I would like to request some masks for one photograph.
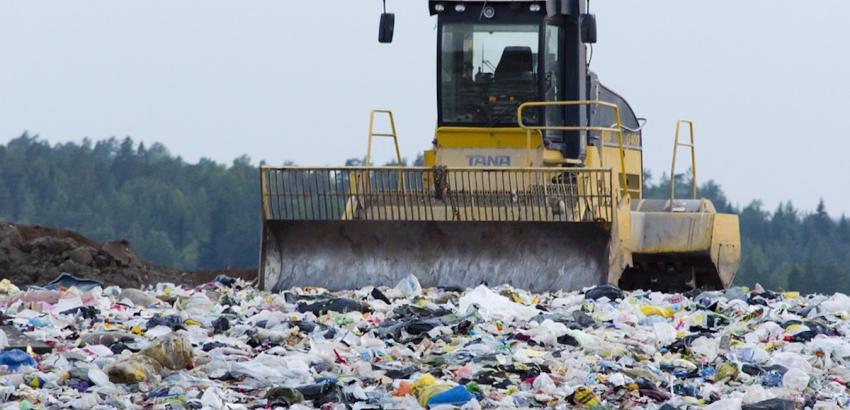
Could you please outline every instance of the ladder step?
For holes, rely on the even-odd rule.
[[[677,146],[690,147],[694,147],[694,145],[693,144],[683,143],[678,143]]]
[[[371,135],[373,136],[380,137],[396,137],[396,135],[392,134],[375,133]]]

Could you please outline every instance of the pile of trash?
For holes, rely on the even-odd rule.
[[[3,328],[0,343],[0,409],[62,408],[239,409],[272,408],[376,409],[381,408],[528,408],[753,409],[838,408],[850,406],[850,343],[850,297],[771,292],[760,288],[674,294],[641,291],[625,292],[607,284],[577,292],[534,294],[510,287],[440,288],[422,289],[413,275],[392,288],[367,288],[333,293],[314,288],[299,288],[275,294],[261,291],[242,280],[224,276],[193,289],[164,282],[146,290],[82,283],[66,287],[20,289],[7,280],[0,282],[0,309]]]

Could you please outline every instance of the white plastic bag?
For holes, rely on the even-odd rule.
[[[797,368],[791,368],[785,374],[782,379],[783,386],[790,389],[797,391],[803,391],[807,387],[810,380],[809,374]]]
[[[542,373],[535,378],[532,385],[534,389],[542,392],[548,395],[553,395],[557,387],[553,380],[546,373]]]
[[[416,276],[412,274],[410,274],[403,279],[398,283],[394,289],[398,294],[404,297],[417,296],[422,293],[422,288]]]
[[[718,345],[719,339],[712,339],[705,337],[699,337],[692,342],[691,346],[691,350],[695,353],[699,355],[704,357],[707,361],[712,362],[715,360],[718,354]]]
[[[224,408],[224,403],[220,396],[220,394],[217,389],[213,387],[208,387],[204,392],[201,398],[201,402],[205,408],[209,408],[215,410],[220,410]]]
[[[539,311],[533,308],[516,303],[505,297],[494,292],[482,284],[459,299],[459,311],[466,314],[473,305],[477,306],[478,310],[482,317],[488,320],[504,320],[509,321],[518,320],[528,320],[540,313]]]

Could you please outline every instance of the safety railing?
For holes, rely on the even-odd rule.
[[[360,220],[383,221],[527,221],[550,222],[611,222],[614,214],[614,203],[612,172],[607,169],[526,168],[450,168],[346,167],[336,168],[262,167],[261,172],[262,205],[265,220]]]
[[[364,161],[364,165],[371,166],[372,162],[372,157],[373,139],[376,137],[390,138],[393,142],[396,156],[396,166],[401,167],[403,162],[400,151],[397,132],[393,113],[389,110],[376,109],[370,112],[369,129],[366,155]],[[375,120],[376,114],[385,114],[388,120],[390,128],[390,132],[375,132]],[[403,185],[404,179],[402,178],[398,178],[398,183]]]
[[[689,148],[691,159],[691,193],[692,199],[697,199],[697,181],[695,147],[694,122],[686,119],[681,119],[676,122],[672,159],[670,183],[670,201],[672,210],[672,205],[675,200],[676,186],[676,172],[677,152],[680,147],[684,147]],[[689,143],[684,143],[680,142],[680,131],[683,124],[689,126]]]
[[[527,102],[520,105],[517,109],[517,116],[519,126],[527,131],[527,139],[528,151],[531,152],[531,146],[532,132],[552,131],[575,132],[609,132],[616,133],[618,139],[620,170],[620,184],[623,196],[629,196],[626,173],[625,160],[625,152],[623,140],[623,129],[619,106],[615,104],[604,101],[596,100],[589,100],[585,101],[560,101],[538,102]],[[589,126],[529,125],[524,123],[523,114],[526,109],[533,108],[561,107],[566,106],[592,106],[590,105],[612,109],[616,121],[614,125],[610,127],[598,126]],[[603,160],[602,144],[597,145],[600,162]]]

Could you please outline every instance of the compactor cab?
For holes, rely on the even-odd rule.
[[[721,288],[730,284],[738,267],[740,248],[737,216],[717,214],[709,200],[696,199],[643,200],[642,122],[623,98],[605,86],[589,69],[588,47],[597,40],[595,16],[587,13],[585,0],[514,1],[430,1],[429,11],[437,20],[437,125],[431,149],[425,151],[421,167],[371,167],[369,162],[373,137],[392,137],[401,164],[394,118],[389,111],[372,112],[366,166],[321,168],[265,167],[261,170],[263,224],[260,276],[262,287],[277,291],[294,286],[317,286],[334,289],[393,284],[412,273],[426,286],[464,286],[508,284],[537,291],[578,288],[607,282],[630,288],[681,290],[692,288]],[[395,17],[385,11],[381,18],[379,41],[392,42]],[[389,116],[390,132],[376,132],[372,127],[377,114]],[[680,142],[678,126],[674,146],[690,145],[695,182],[693,123],[687,122],[691,142]]]

